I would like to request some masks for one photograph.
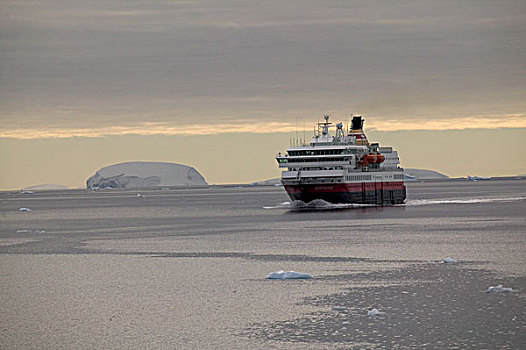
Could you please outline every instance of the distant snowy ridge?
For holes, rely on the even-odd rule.
[[[63,185],[55,184],[41,184],[39,185],[34,185],[26,187],[25,187],[21,190],[23,191],[42,190],[60,190],[69,189],[69,187]]]
[[[433,170],[419,169],[408,168],[404,168],[404,174],[407,176],[406,180],[428,180],[449,179],[449,177],[448,176]]]
[[[101,168],[94,175],[87,179],[87,189],[110,188],[133,188],[159,186],[191,186],[208,185],[204,178],[197,170],[192,167],[176,163],[158,162],[125,162]]]
[[[281,179],[279,178],[275,178],[273,179],[264,180],[260,181],[252,182],[251,185],[258,186],[262,186],[277,185],[281,184]]]

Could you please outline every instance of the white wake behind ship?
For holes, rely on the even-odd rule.
[[[329,121],[329,115],[324,115],[324,122],[318,123],[314,135],[309,144],[304,144],[288,148],[285,155],[279,153],[276,158],[280,168],[287,168],[282,172],[281,181],[290,198],[294,201],[299,200],[307,202],[319,199],[332,203],[350,203],[388,205],[403,203],[406,197],[406,190],[403,170],[399,165],[398,153],[390,147],[380,147],[378,143],[370,143],[363,131],[364,119],[360,116],[354,116],[350,126],[345,130],[341,122],[333,126]],[[330,132],[330,128],[336,128],[333,136]]]

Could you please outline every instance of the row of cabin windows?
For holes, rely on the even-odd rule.
[[[309,162],[307,163],[314,162],[337,162],[348,161],[351,159],[348,157],[338,157],[334,158],[309,158],[289,159],[280,159],[280,162],[285,163],[300,163]]]
[[[328,150],[313,150],[293,151],[288,151],[288,154],[291,156],[315,155],[326,155],[341,154],[345,153],[343,149],[330,149]]]
[[[336,166],[332,167],[309,167],[296,169],[294,170],[305,171],[309,171],[326,170],[343,170],[343,167],[339,166]]]
[[[346,176],[346,181],[358,181],[371,180],[371,175],[354,175],[350,176]]]
[[[359,181],[370,180],[372,179],[371,175],[352,175],[350,176],[346,176],[346,181]],[[394,177],[394,179],[403,179],[403,174],[395,174]],[[387,176],[390,177],[392,176]]]

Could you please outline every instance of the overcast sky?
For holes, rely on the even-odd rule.
[[[287,148],[289,134],[275,134],[308,128],[326,113],[345,122],[351,112],[366,117],[366,131],[377,130],[381,141],[400,149],[404,167],[430,167],[456,177],[477,171],[480,176],[526,173],[524,152],[513,152],[526,147],[526,1],[457,1],[353,1],[349,0],[181,1],[129,0],[87,1],[83,0],[15,1],[0,0],[0,164],[0,189],[49,182],[79,186],[100,167],[123,161],[151,160],[180,162],[196,166],[211,183],[246,182],[280,176],[272,155]],[[451,155],[470,146],[469,161],[450,162]],[[449,129],[479,129],[468,133],[442,132]],[[490,139],[484,129],[502,128]],[[491,145],[492,159],[489,163],[487,145]],[[429,134],[404,130],[431,130]],[[144,135],[137,140],[128,134]],[[242,149],[244,157],[233,156]]]
[[[483,128],[498,122],[505,126],[526,127],[526,1],[308,1],[150,1],[104,1],[47,1],[2,1],[0,16],[0,92],[1,136],[33,137],[135,133],[202,133],[238,130],[270,132],[281,126],[295,127],[297,120],[310,122],[327,112],[341,119],[354,112],[368,116],[369,127],[408,129],[472,126],[474,117]],[[436,118],[451,119],[443,123],[428,124]]]

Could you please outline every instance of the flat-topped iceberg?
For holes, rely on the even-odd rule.
[[[266,276],[266,279],[312,279],[313,277],[312,275],[304,273],[301,273],[293,271],[288,271],[278,270],[280,271],[270,273],[270,274]]]
[[[87,179],[87,189],[110,188],[133,188],[159,186],[194,186],[207,185],[207,183],[202,175],[192,167],[176,163],[156,162],[127,162],[100,168],[94,175]]]

